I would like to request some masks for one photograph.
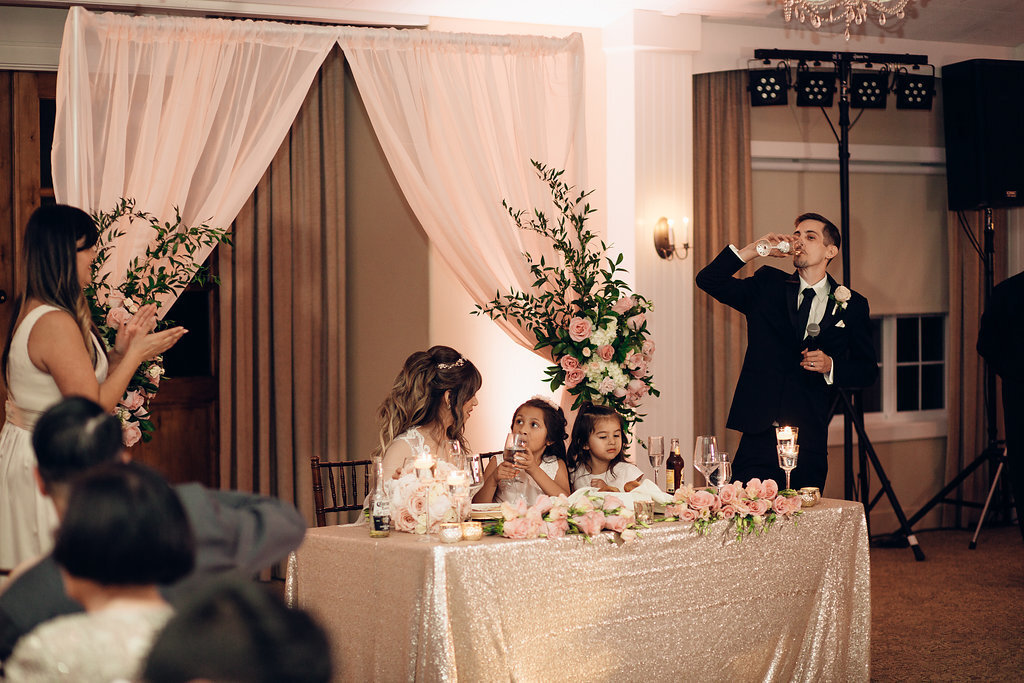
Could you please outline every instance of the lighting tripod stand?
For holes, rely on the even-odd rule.
[[[850,88],[853,65],[874,63],[918,66],[927,64],[927,56],[912,55],[767,49],[756,49],[753,56],[759,60],[793,60],[803,63],[830,62],[834,64],[839,87],[838,107],[839,111],[838,130],[833,129],[838,145],[841,214],[842,260],[844,285],[850,287],[850,152],[849,148],[850,114]],[[870,511],[884,492],[887,496],[916,559],[923,562],[925,557],[869,439],[860,416],[848,391],[840,388],[829,413],[834,413],[841,400],[844,413],[844,446],[845,498],[855,500],[853,490],[853,432],[856,427],[859,446],[860,481],[859,494],[864,507],[870,533]],[[882,484],[882,490],[869,502],[867,466],[869,462]]]
[[[950,482],[908,520],[911,527],[939,503],[947,503],[959,506],[982,507],[982,511],[968,549],[976,549],[977,539],[1006,464],[1006,454],[1005,443],[997,438],[996,389],[995,373],[989,362],[983,358],[985,382],[984,390],[986,426],[988,440],[987,445],[973,461],[961,470],[955,478]],[[995,473],[987,496],[983,506],[947,496],[961,485],[969,476],[987,462],[996,465]],[[983,241],[983,252],[979,252],[983,260],[984,282],[983,293],[984,309],[988,308],[994,284],[994,232],[992,208],[985,208],[985,221]],[[967,229],[961,216],[961,226],[966,232]],[[972,243],[977,248],[973,235],[971,235]]]

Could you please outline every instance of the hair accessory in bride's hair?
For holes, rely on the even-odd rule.
[[[551,397],[540,394],[538,394],[531,397],[531,400],[538,400],[542,401],[547,404],[553,409],[557,412],[562,409],[560,407]]]
[[[441,370],[447,370],[456,367],[461,367],[465,364],[466,360],[465,358],[460,356],[459,360],[449,363],[437,363],[436,367]]]

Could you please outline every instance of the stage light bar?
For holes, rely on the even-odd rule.
[[[836,87],[836,75],[834,70],[819,70],[813,71],[808,68],[798,68],[795,89],[797,93],[797,106],[831,107]]]
[[[777,68],[773,68],[748,71],[748,89],[750,93],[750,101],[752,106],[784,105],[788,103],[789,75],[789,69],[781,63]]]
[[[880,71],[861,71],[852,73],[850,79],[850,103],[852,107],[863,109],[886,109],[886,97],[889,89],[888,82],[888,71],[882,70]]]
[[[919,74],[902,70],[896,74],[895,88],[897,109],[907,109],[930,110],[932,106],[935,90],[935,79],[934,75]]]

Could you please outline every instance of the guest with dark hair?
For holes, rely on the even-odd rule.
[[[307,524],[293,506],[273,498],[239,492],[211,490],[195,483],[175,485],[173,491],[183,507],[196,542],[195,568],[184,578],[160,582],[163,595],[173,603],[216,576],[230,572],[251,575],[283,559],[302,542]],[[99,465],[127,458],[121,447],[119,421],[89,399],[74,396],[59,403],[39,418],[33,440],[38,459],[37,474],[41,491],[54,501],[58,514],[62,516],[67,503],[70,483],[74,477]],[[9,657],[18,639],[41,623],[57,616],[81,611],[82,607],[66,594],[54,556],[50,554],[11,580],[0,594],[0,662]]]
[[[581,407],[574,423],[567,453],[573,490],[589,487],[594,487],[602,491],[627,491],[638,485],[644,475],[636,465],[627,461],[626,449],[629,445],[625,435],[625,421],[622,415],[609,406],[586,403]]]
[[[323,630],[305,611],[287,608],[282,601],[254,583],[235,580],[217,582],[183,605],[156,640],[141,676],[148,683],[185,683],[196,680],[227,681],[234,683],[325,683],[330,680],[332,671],[329,645]]]
[[[156,584],[176,581],[191,571],[194,561],[194,539],[179,499],[160,475],[140,464],[114,463],[96,467],[74,482],[52,554],[62,571],[67,594],[85,607],[85,613],[62,616],[41,625],[20,640],[4,668],[9,681],[63,679],[96,683],[135,678],[154,638],[171,616],[171,608],[161,595]]]

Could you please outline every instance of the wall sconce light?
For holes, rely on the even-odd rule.
[[[660,217],[654,227],[653,235],[655,248],[658,254],[662,259],[669,260],[677,256],[681,259],[685,259],[688,255],[690,247],[687,234],[688,218],[684,218],[683,238],[683,244],[678,246],[683,250],[681,255],[675,243],[675,235],[673,227],[673,221],[664,217]]]

